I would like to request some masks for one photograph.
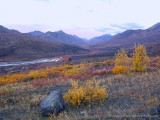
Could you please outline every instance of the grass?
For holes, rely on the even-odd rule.
[[[5,84],[0,87],[0,118],[4,118],[5,120],[14,119],[20,119],[27,120],[31,119],[40,120],[52,119],[57,120],[64,120],[87,119],[85,120],[94,119],[125,118],[132,117],[132,118],[144,116],[150,118],[159,116],[152,116],[149,114],[150,110],[155,109],[158,105],[160,101],[160,69],[157,65],[158,61],[158,58],[151,58],[151,61],[147,65],[145,72],[135,72],[133,71],[129,74],[113,74],[112,71],[114,60],[109,60],[98,62],[85,63],[69,65],[61,65],[58,67],[47,68],[43,69],[45,74],[46,73],[48,74],[44,77],[31,77],[26,80],[21,80],[13,83],[9,83]],[[74,106],[69,102],[65,101],[66,103],[66,110],[58,116],[53,115],[47,118],[41,117],[41,112],[39,108],[39,104],[43,98],[44,98],[53,90],[62,90],[64,95],[71,87],[71,80],[78,80],[80,85],[85,84],[87,80],[93,80],[100,81],[100,86],[106,87],[108,95],[103,102],[99,103],[90,103],[86,105],[80,106]],[[37,70],[36,75],[43,70]],[[24,74],[29,74],[29,72]]]

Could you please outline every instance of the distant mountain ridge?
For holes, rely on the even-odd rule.
[[[151,30],[149,31],[154,30],[158,30],[160,33],[160,22],[147,29],[147,30]]]
[[[39,31],[35,31],[27,33],[33,36],[37,36],[36,37],[41,35],[44,34],[43,32]]]
[[[30,32],[29,34],[30,34],[39,38],[47,40],[60,42],[66,44],[80,46],[86,43],[85,42],[82,38],[78,38],[80,37],[73,35],[75,36],[66,33],[61,30],[56,32],[51,32],[49,31],[45,33],[43,33],[39,31]]]
[[[21,33],[15,30],[10,30],[6,28],[1,26],[0,29],[0,61],[7,61],[26,60],[32,60],[42,58],[54,57],[55,56],[73,54],[82,54],[87,53],[90,51],[76,46],[70,45],[65,44],[60,42],[54,41],[49,41],[27,34]]]
[[[81,38],[76,35],[72,35],[74,38],[79,39],[85,42],[89,40],[85,38]]]
[[[129,48],[133,48],[134,46],[134,44],[142,44],[149,48],[150,48],[151,45],[153,49],[154,44],[155,45],[160,45],[160,23],[157,24],[149,28],[144,30],[140,29],[136,30],[128,30],[117,35],[111,39],[102,41],[103,42],[98,42],[97,44],[91,45],[90,44],[89,49],[97,50],[108,51],[108,52],[110,51],[114,51],[118,50],[118,49],[123,47],[128,49]],[[159,53],[160,49],[160,47],[158,50],[157,48],[157,53]]]
[[[7,33],[12,34],[16,34],[21,33],[19,31],[11,29],[8,29],[4,27],[1,25],[0,26],[0,33]]]
[[[108,40],[114,37],[115,36],[113,36],[109,34],[106,34],[101,36],[97,36],[93,38],[92,38],[87,42],[91,43],[95,43],[100,42],[106,40]]]
[[[70,54],[82,54],[90,52],[88,51],[105,52],[110,53],[110,52],[114,53],[121,48],[132,49],[133,49],[135,43],[136,44],[141,44],[145,45],[149,54],[160,55],[160,23],[158,23],[147,29],[143,30],[144,29],[132,30],[127,30],[114,36],[108,35],[104,35],[97,37],[91,38],[92,42],[87,42],[79,37],[75,35],[71,35],[66,33],[62,31],[52,32],[48,32],[44,33],[40,31],[35,31],[28,33],[20,33],[19,31],[15,30],[11,30],[6,28],[2,26],[0,26],[0,61],[5,60],[25,60],[56,56]]]

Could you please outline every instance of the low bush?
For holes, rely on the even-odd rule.
[[[113,73],[115,74],[119,74],[123,73],[123,67],[121,66],[115,66],[112,70]]]
[[[78,81],[72,81],[71,84],[72,84],[72,88],[67,92],[69,93],[64,94],[64,99],[74,105],[84,105],[88,103],[100,102],[101,101],[105,99],[108,95],[107,91],[106,93],[106,88],[102,87],[100,87],[100,82],[98,81],[87,81],[84,85],[80,85],[79,86]]]
[[[128,66],[116,66],[112,69],[112,73],[117,74],[121,74],[122,73],[127,74],[127,75],[131,73],[131,68]]]
[[[157,67],[160,67],[160,57],[157,63]]]
[[[124,49],[121,49],[120,52],[119,50],[117,54],[115,54],[115,61],[114,59],[115,63],[115,66],[112,70],[113,73],[116,74],[125,73],[126,74],[130,74],[132,67],[132,59],[130,58],[128,58],[127,53]]]
[[[135,51],[133,53],[133,63],[134,71],[141,72],[145,71],[146,69],[146,65],[149,61],[149,59],[146,53],[146,49],[145,46],[141,45],[137,45],[139,46],[135,46]]]

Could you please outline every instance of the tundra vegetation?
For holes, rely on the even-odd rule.
[[[54,67],[40,69],[24,72],[11,74],[1,75],[0,78],[0,118],[11,119],[40,119],[44,120],[48,119],[50,120],[55,119],[59,120],[82,119],[100,119],[115,118],[142,117],[149,117],[158,118],[158,114],[152,115],[151,116],[150,111],[157,108],[159,104],[160,100],[160,57],[148,57],[144,45],[138,45],[133,52],[132,57],[128,57],[126,50],[122,49],[116,53],[114,59],[108,59],[103,61],[91,62],[85,62],[78,64],[73,64],[71,62],[61,65]],[[46,118],[41,115],[41,111],[39,109],[39,104],[51,91],[56,89],[57,90],[62,90],[66,106],[66,110],[60,113],[58,116],[54,114]]]

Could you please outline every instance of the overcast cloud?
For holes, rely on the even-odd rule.
[[[63,30],[68,33],[77,35],[84,38],[89,38],[93,37],[97,35],[108,34],[114,34],[123,31],[127,29],[134,29],[145,28],[149,27],[158,22],[160,22],[160,15],[159,13],[160,9],[159,4],[160,6],[160,0],[0,0],[0,24],[4,26],[9,28],[16,29],[22,32],[29,32],[35,30],[40,30],[44,32],[49,31],[54,31]]]

